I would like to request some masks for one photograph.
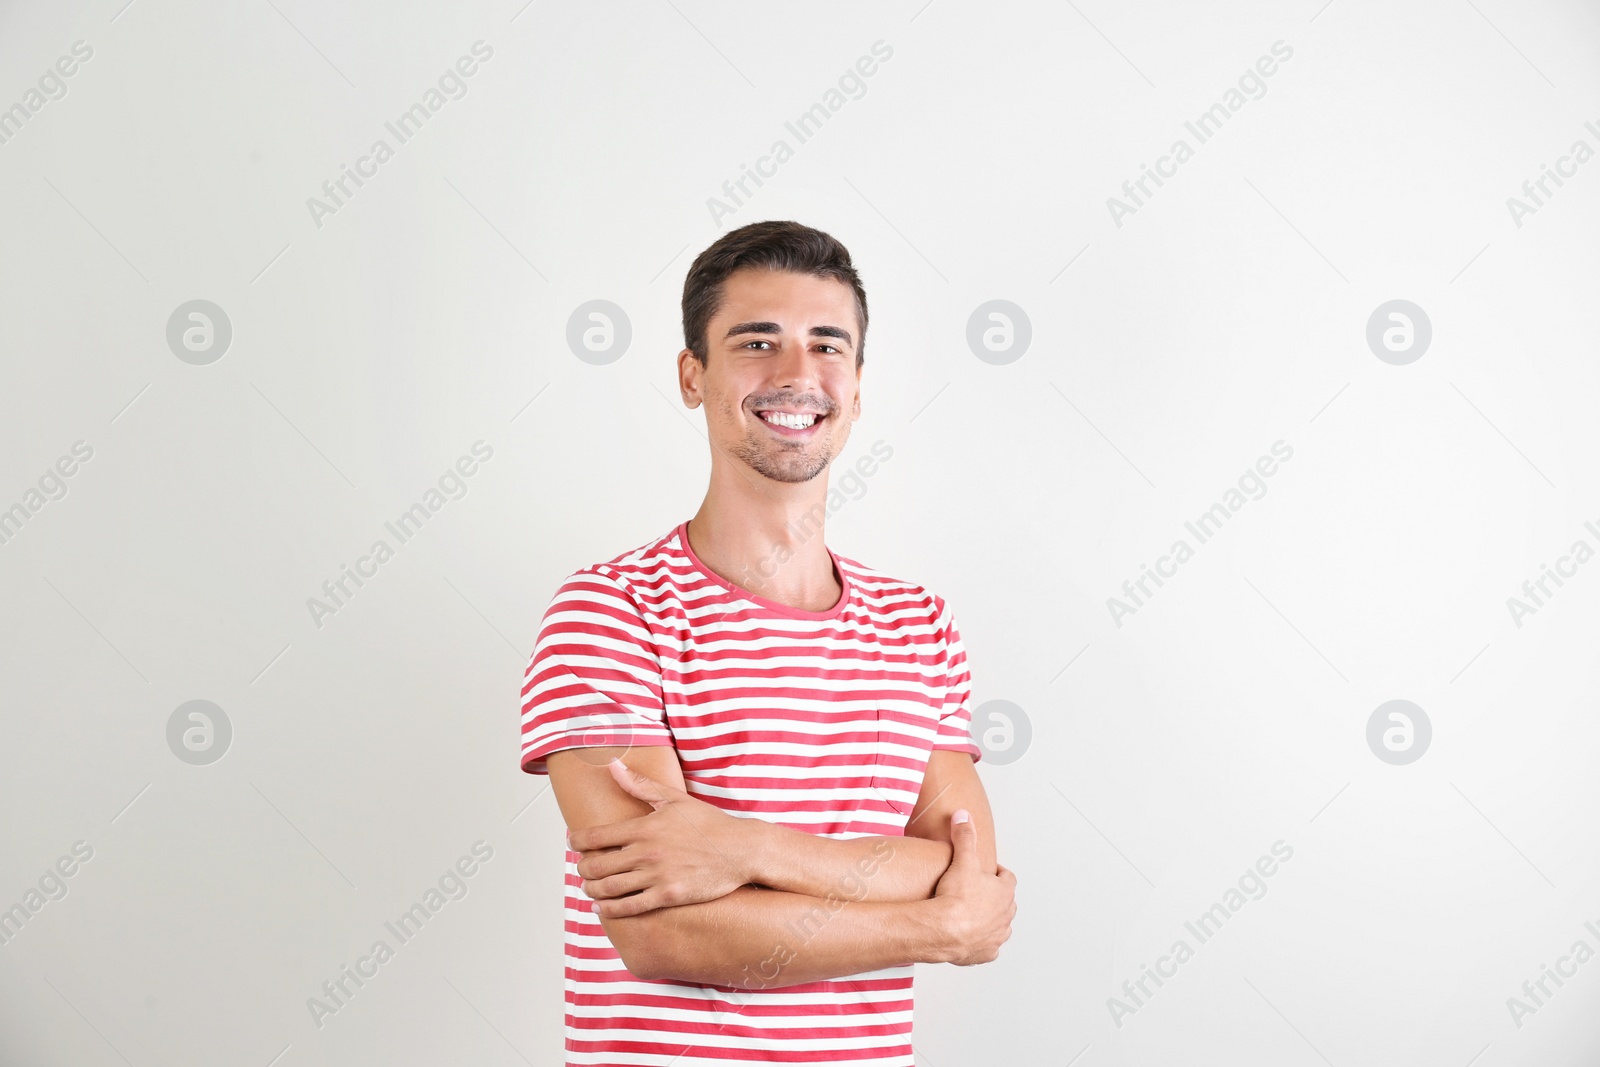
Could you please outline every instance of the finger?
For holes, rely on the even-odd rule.
[[[624,873],[638,869],[639,859],[634,849],[583,853],[575,865],[579,874],[586,879],[595,880]]]
[[[593,900],[622,898],[630,894],[650,889],[651,883],[649,877],[636,872],[627,872],[623,874],[597,878],[586,878],[581,884],[583,891]]]
[[[622,918],[635,916],[655,909],[660,906],[652,892],[646,892],[616,899],[608,899],[596,902],[595,911],[601,918]]]
[[[977,863],[976,838],[976,829],[966,809],[958,809],[952,813],[951,836],[953,849],[952,863],[973,864]]]
[[[604,824],[568,832],[568,847],[579,852],[590,852],[614,847],[619,848],[632,842],[636,835],[635,820],[631,819],[617,822]]]
[[[619,758],[613,758],[608,765],[614,778],[630,795],[650,803],[656,809],[673,798],[669,795],[668,787],[630,768]]]

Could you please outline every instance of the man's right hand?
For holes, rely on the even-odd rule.
[[[981,868],[977,848],[977,830],[970,818],[962,822],[954,822],[956,813],[952,813],[951,838],[953,851],[950,864],[936,886],[934,900],[940,902],[942,924],[947,940],[944,962],[965,966],[990,962],[998,957],[1000,947],[1011,935],[1011,921],[1016,912],[1015,895],[1016,875],[999,863],[994,874],[987,873]]]

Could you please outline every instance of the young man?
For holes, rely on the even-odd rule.
[[[992,815],[974,764],[966,657],[952,614],[940,597],[832,552],[823,541],[828,469],[857,419],[867,311],[864,290],[844,246],[826,234],[794,222],[764,221],[728,232],[696,258],[685,282],[678,386],[688,408],[704,406],[713,459],[709,489],[696,515],[656,541],[570,575],[550,603],[523,683],[521,769],[549,775],[566,824],[566,1047],[568,1064],[711,1065],[848,1062],[859,1067],[911,1067],[913,963],[989,963],[1010,935],[1016,876],[997,862]]]

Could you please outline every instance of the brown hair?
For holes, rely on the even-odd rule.
[[[850,286],[854,293],[860,335],[856,347],[856,367],[862,367],[868,315],[865,291],[846,247],[829,234],[793,221],[768,220],[748,224],[726,233],[696,257],[685,279],[681,306],[686,346],[704,367],[708,359],[707,328],[722,303],[722,282],[736,271],[749,268],[787,271],[837,280]]]

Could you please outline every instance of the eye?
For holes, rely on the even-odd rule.
[[[764,340],[758,339],[747,342],[741,346],[747,348],[752,345],[770,345],[772,342]]]

